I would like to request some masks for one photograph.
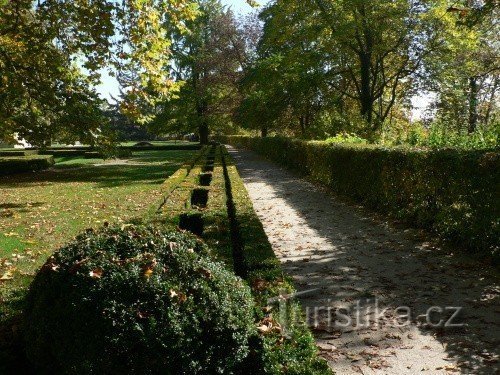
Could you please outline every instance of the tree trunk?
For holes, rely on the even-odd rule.
[[[469,134],[474,133],[477,127],[478,114],[477,110],[478,102],[478,92],[479,90],[477,81],[477,77],[469,77],[469,111],[468,132]]]
[[[202,119],[199,126],[199,131],[200,143],[203,145],[207,145],[209,142],[209,129],[206,120]]]
[[[268,136],[268,130],[267,126],[263,126],[261,129],[261,137],[264,138]]]
[[[494,80],[487,108],[486,113],[484,119],[484,126],[488,126],[490,118],[491,112],[495,98],[497,88],[500,81],[498,77],[495,77]]]
[[[206,103],[202,102],[200,102],[197,106],[198,125],[200,142],[203,146],[209,143],[209,129],[208,122],[206,116],[206,111],[207,107]]]
[[[360,68],[361,81],[360,90],[360,95],[361,115],[367,122],[371,126],[373,118],[373,101],[371,91],[371,76],[370,72],[371,58],[371,54],[369,53],[363,52],[359,54]]]
[[[299,120],[302,136],[305,136],[306,128],[306,124],[305,126],[306,120],[305,116],[300,116]]]

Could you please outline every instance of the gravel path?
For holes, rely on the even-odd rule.
[[[452,255],[438,248],[416,231],[404,230],[361,208],[345,203],[326,191],[263,159],[251,152],[229,148],[259,216],[276,253],[288,274],[292,276],[299,291],[314,290],[300,298],[322,354],[338,374],[500,374],[498,351],[500,340],[500,288],[496,274],[483,265]],[[456,306],[463,309],[450,320],[451,324],[464,326],[443,326],[457,310]]]

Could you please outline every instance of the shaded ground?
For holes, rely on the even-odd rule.
[[[329,193],[250,152],[230,149],[239,171],[269,238],[287,273],[292,276],[299,291],[314,290],[300,297],[322,354],[338,374],[447,374],[452,373],[475,374],[500,374],[498,351],[500,341],[500,289],[497,274],[484,265],[441,249],[414,231],[397,228],[365,210],[343,202]]]

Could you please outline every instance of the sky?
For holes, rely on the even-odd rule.
[[[101,97],[109,101],[112,101],[112,96],[117,98],[119,95],[119,86],[115,78],[110,76],[105,69],[101,71],[102,76],[100,85],[96,86],[97,91]],[[253,8],[248,5],[245,0],[221,0],[221,2],[231,8],[236,15],[244,15],[249,13],[253,11]],[[264,5],[270,1],[268,0],[258,0],[259,5]]]

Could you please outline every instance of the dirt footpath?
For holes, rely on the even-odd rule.
[[[500,289],[497,275],[481,264],[450,254],[417,236],[415,231],[399,229],[361,208],[346,204],[331,194],[249,151],[230,149],[246,187],[276,253],[288,274],[292,276],[299,291],[310,291],[300,298],[322,354],[337,374],[500,374],[499,356],[500,338]]]

